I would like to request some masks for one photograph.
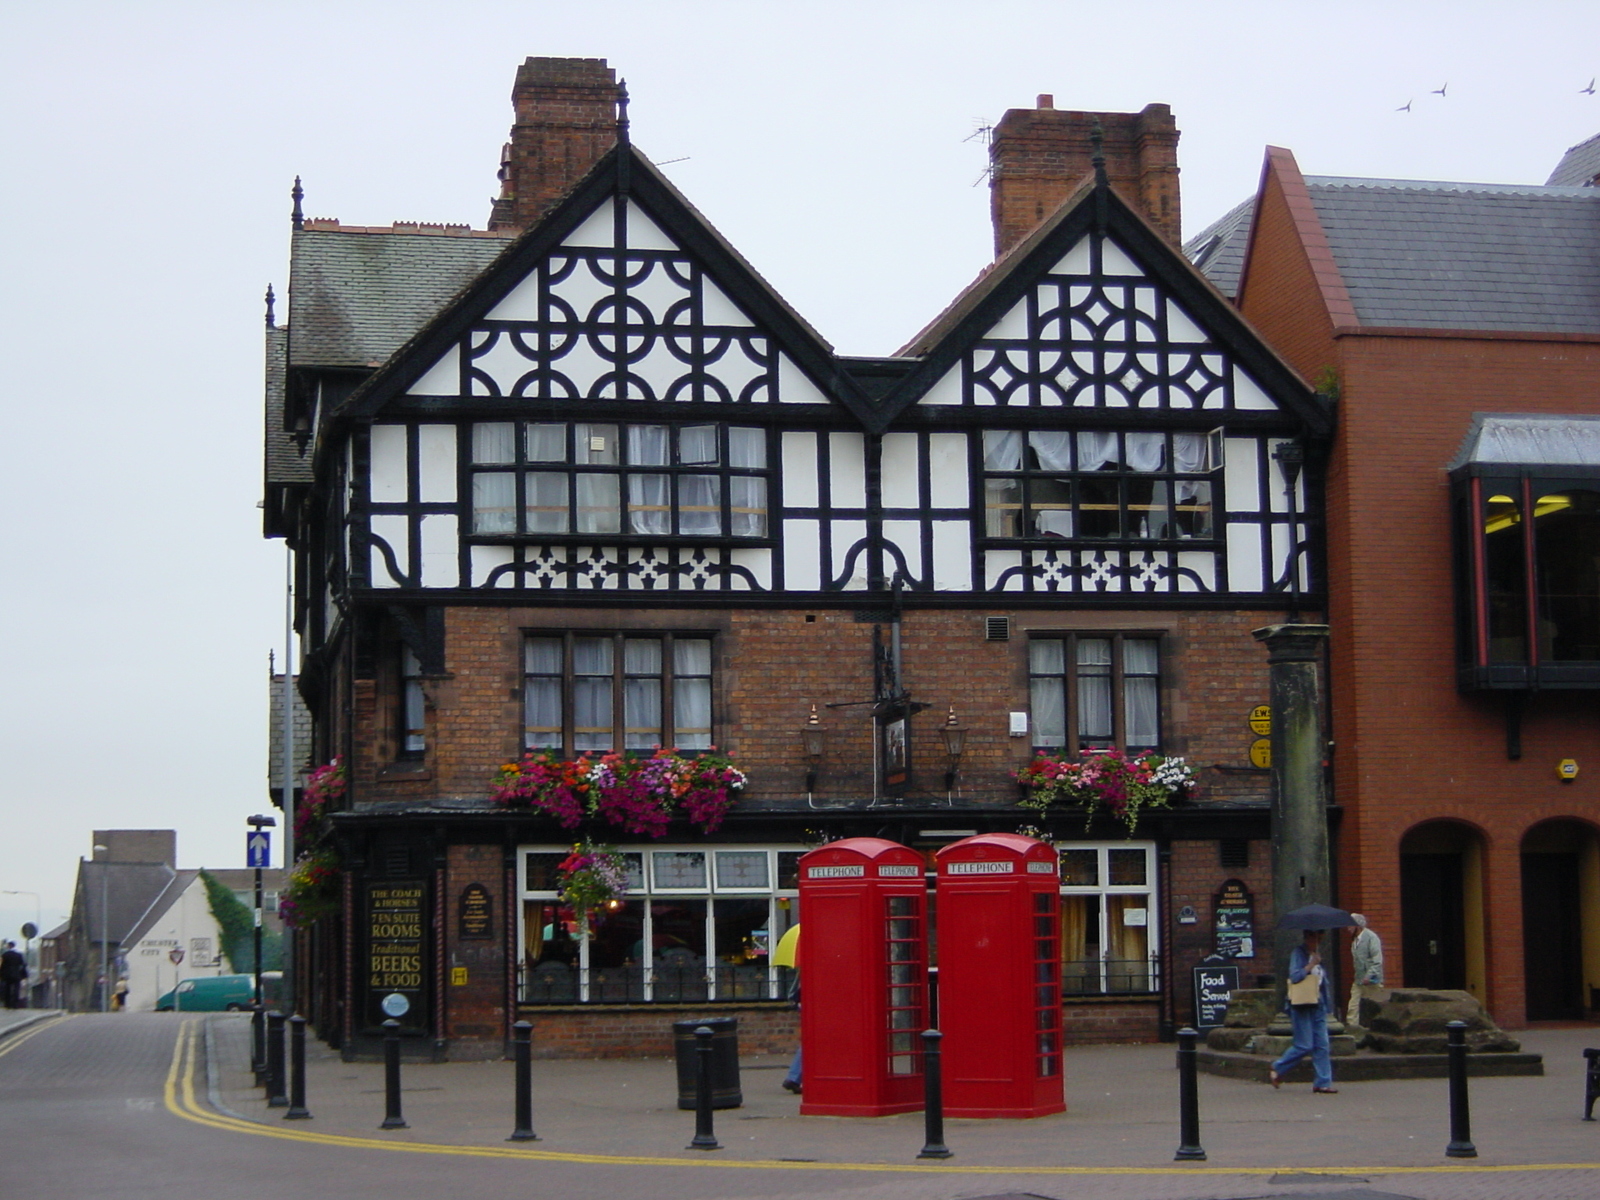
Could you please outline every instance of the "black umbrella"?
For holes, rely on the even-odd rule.
[[[1355,922],[1348,912],[1327,905],[1311,904],[1293,910],[1283,915],[1278,922],[1277,929],[1310,930],[1323,930],[1338,927],[1354,926]]]

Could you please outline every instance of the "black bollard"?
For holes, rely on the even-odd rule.
[[[1585,1077],[1585,1098],[1584,1121],[1594,1121],[1593,1108],[1596,1100],[1600,1098],[1600,1049],[1590,1048],[1582,1051],[1587,1063]]]
[[[922,1032],[924,1067],[925,1095],[924,1107],[925,1119],[925,1145],[917,1155],[918,1159],[948,1159],[954,1154],[944,1143],[943,1120],[941,1047],[942,1033],[936,1029],[929,1029]]]
[[[1178,1031],[1177,1063],[1179,1074],[1180,1098],[1180,1145],[1175,1155],[1175,1161],[1204,1161],[1208,1157],[1199,1140],[1199,1126],[1196,1043],[1198,1035],[1194,1028],[1186,1027]]]
[[[1463,1021],[1452,1021],[1447,1024],[1451,1140],[1445,1151],[1447,1157],[1460,1158],[1477,1157],[1477,1151],[1471,1140],[1468,1095],[1465,1033],[1467,1026]]]
[[[687,1148],[703,1150],[713,1150],[721,1148],[714,1135],[713,1124],[711,1057],[713,1053],[712,1041],[713,1031],[707,1026],[699,1026],[694,1032],[696,1043],[696,1130],[694,1138]]]
[[[531,1024],[525,1021],[516,1021],[513,1026],[513,1053],[515,1068],[515,1128],[507,1140],[514,1141],[532,1141],[539,1140],[531,1125]]]
[[[265,1007],[255,1003],[252,1007],[252,1056],[251,1067],[256,1087],[264,1085],[267,1078],[265,1020]]]
[[[267,1102],[269,1107],[286,1107],[289,1103],[285,1090],[285,1014],[273,1010],[267,1016]]]
[[[400,1038],[398,1021],[392,1018],[384,1021],[386,1115],[379,1129],[395,1129],[408,1127],[402,1115],[401,1094]]]
[[[290,1067],[289,1107],[283,1118],[287,1120],[310,1119],[311,1115],[306,1107],[305,1064],[305,1032],[306,1018],[297,1014],[289,1017]]]

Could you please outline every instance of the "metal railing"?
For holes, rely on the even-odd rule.
[[[1065,998],[1108,995],[1152,994],[1161,991],[1160,961],[1154,954],[1148,958],[1126,959],[1086,959],[1064,964],[1062,974],[1062,993]]]

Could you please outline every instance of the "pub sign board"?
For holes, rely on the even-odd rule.
[[[464,940],[491,939],[493,935],[492,897],[486,887],[478,882],[466,886],[460,894],[458,906],[458,937]]]
[[[1254,907],[1252,894],[1239,879],[1228,879],[1215,896],[1214,909],[1215,931],[1215,952],[1227,958],[1248,959],[1255,957],[1254,931]]]
[[[1195,1024],[1197,1029],[1204,1030],[1223,1025],[1231,991],[1238,988],[1239,970],[1236,966],[1207,965],[1193,968],[1194,988]]]
[[[365,1019],[368,1025],[379,1026],[387,1019],[397,1019],[403,1028],[428,1029],[425,930],[426,886],[420,881],[386,881],[367,884],[365,900],[367,954]]]

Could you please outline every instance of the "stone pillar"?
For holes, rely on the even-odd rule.
[[[1274,921],[1284,913],[1307,904],[1330,904],[1331,882],[1325,777],[1325,742],[1322,726],[1321,658],[1330,627],[1318,624],[1281,624],[1255,630],[1252,635],[1266,644],[1269,654],[1270,675],[1272,783],[1272,837]],[[1286,982],[1289,952],[1302,939],[1297,931],[1274,932],[1274,969],[1277,977],[1276,996],[1281,1000]],[[1331,966],[1337,955],[1337,942],[1324,939],[1324,962]]]

